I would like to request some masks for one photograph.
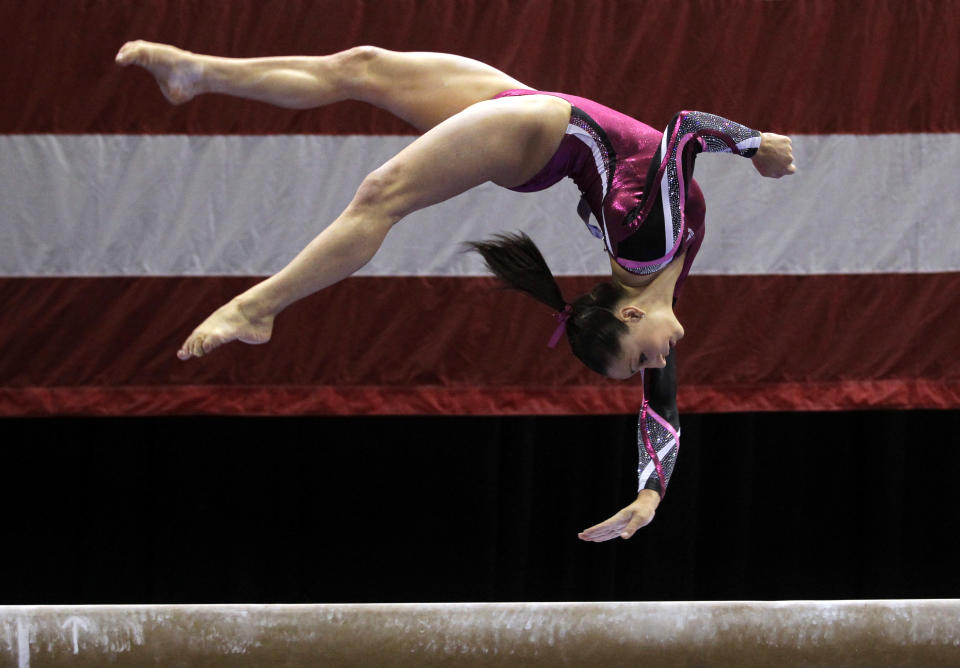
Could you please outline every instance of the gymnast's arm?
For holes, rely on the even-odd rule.
[[[638,420],[639,476],[639,491],[636,500],[609,519],[580,533],[578,538],[592,542],[600,542],[619,537],[626,539],[631,537],[636,531],[652,522],[672,472],[679,444],[679,417],[676,405],[676,350],[670,352],[663,369],[647,369],[643,372],[645,401]],[[656,458],[649,454],[651,449],[658,454]]]
[[[792,150],[792,143],[789,137],[774,133],[757,131],[730,120],[706,112],[692,111],[682,111],[675,115],[665,132],[671,148],[676,144],[684,144],[684,162],[689,161],[696,152],[726,152],[738,154],[751,159],[758,172],[764,177],[777,178],[796,172]],[[691,137],[697,141],[688,142]]]
[[[679,447],[680,426],[676,400],[677,387],[676,372],[676,350],[672,350],[667,359],[665,368],[659,369],[653,368],[645,370],[644,402],[638,421],[638,485],[640,492],[647,491],[655,492],[661,500],[664,496],[675,465]]]

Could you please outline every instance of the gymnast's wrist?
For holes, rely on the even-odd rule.
[[[637,501],[643,501],[647,503],[652,503],[654,508],[658,506],[661,500],[661,496],[656,490],[650,489],[642,489],[638,494]]]
[[[768,133],[760,132],[760,143],[753,155],[751,157],[752,160],[756,160],[759,156],[762,159],[769,149],[769,143],[766,139]]]

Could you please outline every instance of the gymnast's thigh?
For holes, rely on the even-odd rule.
[[[399,52],[373,47],[363,47],[366,60],[363,89],[356,96],[386,110],[408,122],[423,133],[478,102],[491,99],[505,90],[531,88],[489,65],[469,58],[450,54],[425,52]]]
[[[451,198],[488,181],[507,187],[520,185],[536,175],[553,156],[565,135],[570,113],[570,104],[559,98],[542,95],[532,95],[482,101],[445,120],[424,134],[368,177],[358,194],[356,203],[375,206],[388,219],[395,221],[415,211]]]

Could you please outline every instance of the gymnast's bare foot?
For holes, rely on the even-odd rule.
[[[181,104],[190,100],[197,94],[201,92],[200,87],[203,71],[199,58],[191,53],[172,46],[138,40],[125,43],[118,52],[115,61],[122,66],[134,64],[145,68],[154,76],[164,96],[173,104]]]
[[[177,354],[179,359],[184,360],[205,355],[224,344],[236,340],[250,344],[262,344],[268,342],[271,337],[274,317],[251,318],[246,315],[239,300],[235,298],[215,311],[193,331],[183,344]]]

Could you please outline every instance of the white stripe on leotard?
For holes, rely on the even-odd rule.
[[[655,462],[651,457],[651,459],[640,474],[639,479],[638,489],[643,490],[647,482],[655,469]],[[676,439],[671,438],[668,444],[666,445],[657,452],[658,459],[663,460],[664,458],[676,444]],[[661,481],[661,487],[664,488],[664,481]]]
[[[572,124],[568,124],[566,134],[573,136],[584,143],[590,150],[594,160],[597,172],[601,180],[602,188],[602,193],[599,222],[603,230],[604,241],[611,255],[614,255],[614,251],[610,245],[608,232],[603,214],[602,202],[605,201],[609,186],[607,168],[604,162],[601,149],[593,137],[579,126]]]
[[[670,204],[668,175],[669,171],[669,165],[663,172],[661,183],[660,199],[663,211],[665,242],[664,256],[670,252],[674,245],[674,234],[672,218],[672,213]],[[661,145],[661,159],[668,157],[667,150],[669,127],[668,131],[663,134]]]
[[[759,148],[761,141],[762,137],[758,136],[756,137],[750,137],[736,144],[738,151],[742,152],[746,150]]]

